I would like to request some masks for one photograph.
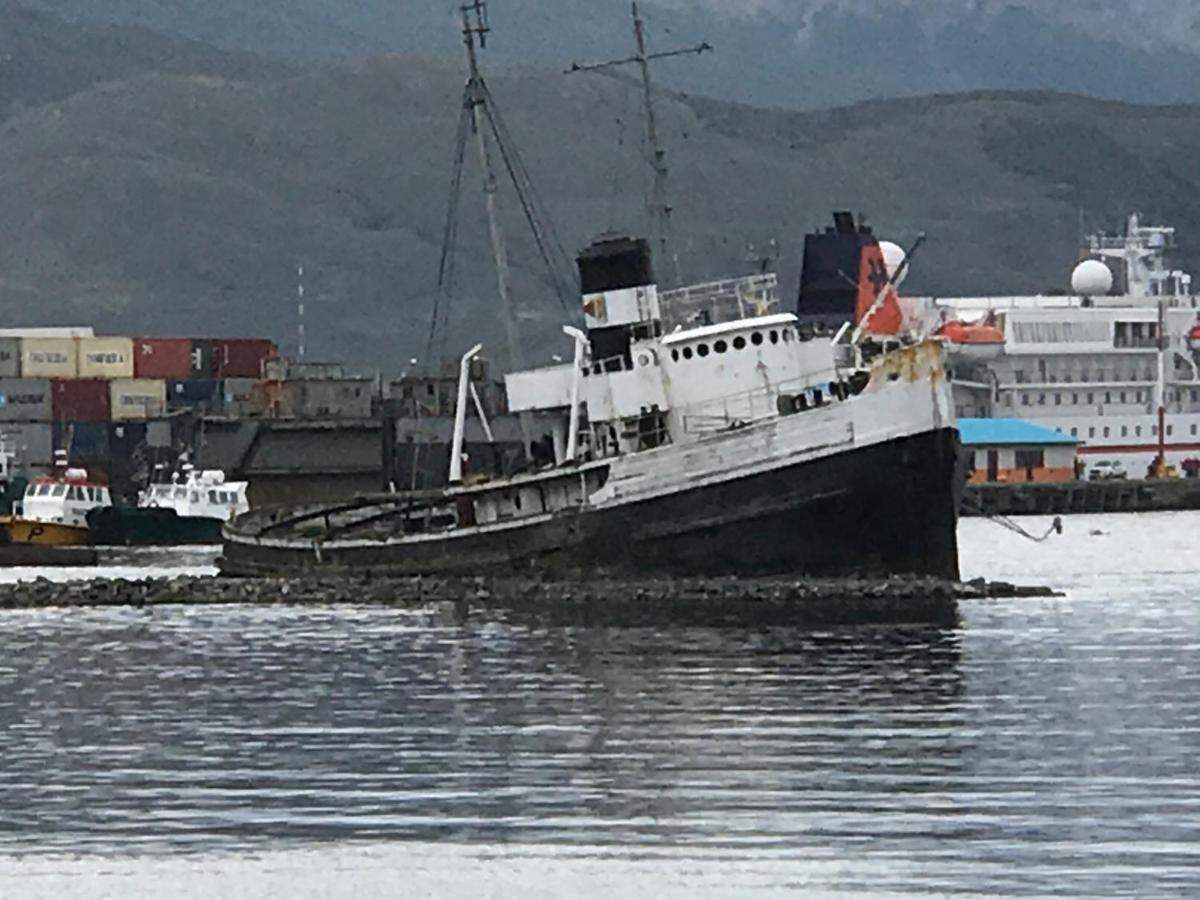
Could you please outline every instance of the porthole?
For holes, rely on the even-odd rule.
[[[650,358],[648,354],[643,353],[638,356],[638,362],[639,366],[644,367],[648,366],[650,363]]]
[[[693,355],[693,350],[689,347],[685,347],[682,351],[683,358],[686,360],[690,360]]]
[[[727,352],[728,347],[727,343],[723,340],[717,340],[714,345],[714,351],[719,354],[723,354]]]
[[[678,362],[680,357],[679,351],[676,349],[672,349],[671,354],[673,361]]]
[[[701,343],[697,348],[697,353],[699,357],[703,358],[709,356],[709,346],[705,343]]]
[[[763,336],[761,332],[754,332],[751,337],[751,342],[756,346],[762,345],[764,340]]]
[[[769,337],[771,344],[778,344],[779,340],[779,334],[777,330],[773,330],[769,332]]]
[[[745,348],[746,344],[745,337],[738,335],[733,340],[733,347],[737,350],[741,350]]]
[[[785,343],[790,342],[793,338],[793,331],[791,328],[783,329],[783,339]]]

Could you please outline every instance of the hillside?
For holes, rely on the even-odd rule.
[[[641,0],[652,46],[659,50],[708,40],[717,51],[701,60],[690,58],[660,62],[657,75],[670,88],[736,101],[801,109],[823,108],[870,99],[978,89],[1028,89],[1062,91],[1137,102],[1200,102],[1200,12],[1195,5],[1171,0],[970,0]],[[333,3],[323,0],[206,0],[24,0],[43,10],[88,22],[134,24],[211,43],[288,60],[345,60],[391,52],[455,59],[460,51],[456,21],[460,0],[426,0],[420,3],[373,0]],[[490,0],[493,64],[534,64],[558,71],[580,57],[600,59],[628,56],[631,41],[628,0]]]
[[[57,102],[22,101],[22,109],[0,125],[0,315],[9,325],[91,322],[106,330],[158,333],[260,333],[294,344],[297,264],[305,265],[310,353],[393,370],[423,353],[449,184],[461,80],[460,67],[407,56],[290,72],[271,69],[226,75],[140,71],[88,84]],[[979,92],[854,106],[820,113],[767,110],[692,97],[664,99],[660,113],[673,171],[681,260],[687,277],[696,280],[745,272],[751,256],[775,240],[788,293],[792,293],[804,232],[824,224],[832,208],[862,210],[885,235],[907,242],[922,230],[930,237],[910,284],[914,290],[980,293],[1062,288],[1076,256],[1081,219],[1114,228],[1133,208],[1180,226],[1186,264],[1200,265],[1200,174],[1191,163],[1200,149],[1200,108],[1141,107],[1056,94]],[[641,149],[637,91],[626,81],[523,68],[494,75],[492,85],[568,250],[606,229],[644,231],[644,196],[650,174]],[[448,347],[455,350],[479,336],[500,356],[492,271],[474,165],[467,170],[459,286]],[[560,351],[560,305],[552,298],[511,197],[506,197],[520,304],[538,360]]]
[[[0,1],[0,120],[24,108],[66,98],[91,86],[107,81],[123,79],[150,72],[207,75],[238,79],[271,77],[289,71],[283,64],[246,53],[221,50],[193,41],[167,37],[140,27],[104,25],[68,25],[60,19],[7,0]]]

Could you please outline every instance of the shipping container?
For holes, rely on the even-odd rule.
[[[262,376],[264,362],[277,356],[277,349],[272,341],[265,339],[214,339],[212,343],[214,365],[213,374],[217,377],[258,378]]]
[[[59,420],[53,424],[55,448],[66,451],[69,465],[107,472],[110,458],[109,427],[108,422]]]
[[[78,377],[78,338],[68,337],[64,338],[21,338],[21,376],[29,378],[56,378],[69,379]]]
[[[167,406],[166,382],[161,379],[119,379],[111,381],[111,417],[113,421],[137,421],[161,417],[165,414]]]
[[[147,444],[147,436],[148,424],[144,422],[115,422],[108,425],[110,452],[114,459],[127,460],[144,451]]]
[[[53,464],[53,426],[49,421],[40,423],[0,423],[0,437],[3,441],[5,448],[16,455],[18,465],[47,471]]]
[[[191,363],[189,373],[190,377],[197,378],[211,378],[214,374],[213,340],[209,339],[192,339],[191,344]]]
[[[0,378],[20,377],[20,360],[21,356],[20,339],[15,337],[2,337],[0,341]]]
[[[94,336],[94,329],[90,326],[70,326],[56,327],[32,327],[4,328],[0,329],[0,337],[37,338],[78,338]]]
[[[310,379],[323,380],[347,378],[345,367],[339,363],[331,363],[296,361],[281,357],[274,356],[264,360],[261,379],[272,381],[292,381]]]
[[[107,422],[110,417],[110,393],[108,381],[99,379],[56,379],[51,382],[53,416],[56,421],[73,422]]]
[[[168,381],[167,397],[168,407],[172,409],[189,408],[213,408],[219,404],[221,397],[221,381],[213,379],[187,379]]]
[[[134,348],[134,377],[141,378],[186,379],[193,376],[193,341],[189,338],[138,337],[133,340]]]
[[[50,380],[45,379],[0,378],[0,422],[50,422],[53,417],[53,406]]]
[[[100,378],[104,379],[123,378],[132,378],[134,374],[134,356],[132,339],[125,337],[95,337],[79,339],[79,377],[84,378]]]

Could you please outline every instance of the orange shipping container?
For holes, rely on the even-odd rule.
[[[167,401],[166,381],[161,379],[116,379],[111,382],[111,417],[113,421],[138,421],[162,417],[166,413]]]
[[[27,378],[63,378],[68,379],[78,377],[78,355],[79,339],[72,337],[55,337],[51,338],[21,338],[21,375]]]
[[[134,339],[134,377],[142,378],[186,379],[192,376],[193,356],[193,341],[189,338],[138,337]]]
[[[133,344],[131,339],[126,337],[94,337],[79,339],[79,377],[84,378],[131,378],[134,374]]]

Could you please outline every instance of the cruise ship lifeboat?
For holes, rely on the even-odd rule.
[[[1200,353],[1200,320],[1189,330],[1187,337],[1187,342],[1190,349],[1195,353]]]
[[[987,359],[996,357],[1002,353],[1005,342],[1003,334],[999,328],[989,324],[970,324],[957,321],[947,321],[937,328],[934,334],[942,340],[949,353],[972,359]]]

